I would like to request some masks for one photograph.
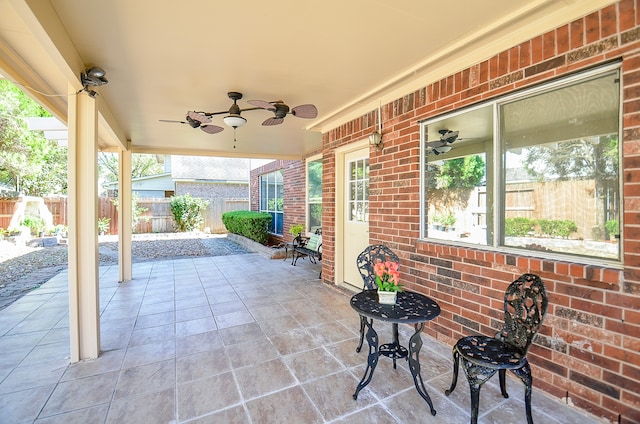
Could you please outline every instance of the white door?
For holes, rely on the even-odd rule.
[[[343,245],[344,282],[348,285],[358,289],[362,288],[363,282],[356,266],[357,257],[369,244],[369,149],[367,145],[367,148],[345,154],[344,167],[344,205],[343,220],[344,224]]]

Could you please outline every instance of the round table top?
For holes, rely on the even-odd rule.
[[[352,297],[350,302],[353,309],[361,315],[371,318],[396,323],[416,323],[425,322],[433,319],[440,314],[440,306],[432,299],[419,293],[406,291],[398,292],[395,305],[387,305],[378,303],[378,297],[377,290],[366,290],[356,294]]]

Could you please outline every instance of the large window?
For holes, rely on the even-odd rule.
[[[423,123],[421,128],[423,159],[423,238],[559,254],[571,254],[620,261],[620,172],[619,168],[620,94],[618,67],[613,66],[574,76]]]
[[[320,159],[307,161],[307,214],[308,224],[307,229],[311,232],[321,229],[322,221],[322,159]]]
[[[279,235],[283,234],[283,198],[284,194],[283,181],[283,171],[280,170],[260,176],[260,212],[269,212],[272,216],[271,226],[269,231]]]

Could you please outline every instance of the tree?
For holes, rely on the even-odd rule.
[[[526,157],[524,161],[524,166],[528,173],[540,180],[556,179],[561,180],[578,179],[615,180],[618,172],[618,136],[614,135],[583,139],[578,139],[551,145],[544,145],[531,147],[526,150]]]
[[[438,173],[432,180],[439,189],[460,188],[472,188],[478,186],[484,177],[485,171],[485,165],[483,159],[478,155],[471,155],[453,159],[445,160]]]
[[[6,80],[0,80],[0,181],[14,188],[16,192],[28,195],[40,196],[50,194],[65,194],[67,190],[67,149],[58,145],[55,141],[46,140],[41,133],[29,130],[25,118],[50,116],[50,114],[13,84]]]
[[[156,156],[152,154],[132,154],[131,162],[132,164],[132,178],[136,178],[159,174],[163,172],[163,168],[156,158]],[[98,155],[99,172],[104,182],[113,182],[118,180],[118,155],[114,153],[104,152],[100,152]]]

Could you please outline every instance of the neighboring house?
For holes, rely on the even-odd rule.
[[[171,156],[171,175],[174,182],[176,195],[190,194],[194,197],[206,198],[243,199],[249,199],[249,181],[250,159],[207,157],[179,156]]]
[[[188,194],[205,199],[249,199],[249,172],[250,160],[246,159],[207,157],[181,156],[165,156],[165,173],[132,179],[132,192],[139,198],[167,198],[176,195]],[[111,197],[117,193],[118,181],[102,184]]]
[[[440,303],[443,312],[426,333],[452,346],[461,335],[496,332],[495,311],[500,310],[504,288],[520,274],[531,272],[541,276],[551,294],[552,309],[528,356],[535,370],[535,385],[559,398],[564,397],[583,409],[618,422],[640,422],[638,388],[640,376],[638,295],[640,291],[638,264],[637,198],[640,77],[640,29],[636,22],[638,2],[622,1],[528,40],[523,40],[485,60],[391,100],[382,101],[380,107],[323,133],[322,151],[309,154],[300,161],[275,161],[251,172],[252,210],[266,210],[280,216],[273,233],[289,239],[288,228],[295,223],[311,222],[310,164],[319,161],[322,166],[321,211],[323,240],[323,282],[356,291],[363,285],[355,265],[357,255],[369,244],[386,244],[399,255],[402,281],[406,288],[430,295]],[[538,219],[538,230],[520,237],[506,236],[509,217],[528,216]],[[434,211],[458,219],[446,225],[455,231],[436,229],[429,225]],[[440,142],[450,130],[459,132],[459,140]],[[375,132],[382,133],[382,144],[373,146],[377,140],[369,137]],[[550,235],[539,235],[547,224],[553,224]],[[473,176],[474,162],[482,172]],[[523,171],[533,167],[535,178]]]

